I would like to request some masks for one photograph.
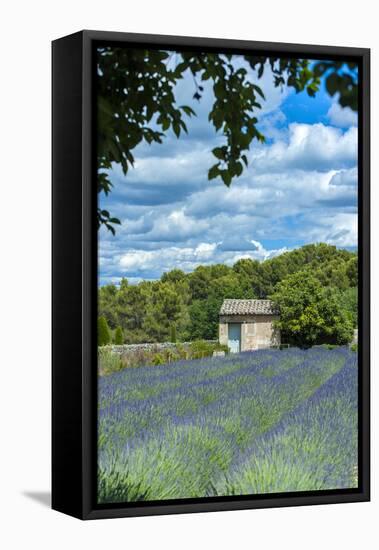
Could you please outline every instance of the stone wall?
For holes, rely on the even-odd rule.
[[[130,353],[141,350],[142,351],[150,351],[157,352],[168,349],[172,349],[179,345],[181,346],[188,347],[190,346],[192,342],[181,342],[179,343],[166,342],[162,343],[149,343],[135,344],[113,345],[103,346],[104,349],[109,348],[112,352],[120,354],[126,353]],[[207,343],[213,344],[217,344],[219,340],[206,340]]]

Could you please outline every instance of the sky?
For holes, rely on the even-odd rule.
[[[257,110],[258,127],[267,139],[264,145],[253,140],[248,154],[249,168],[227,188],[219,179],[207,180],[207,171],[216,162],[210,150],[222,143],[222,135],[214,130],[207,118],[213,99],[213,92],[209,81],[205,82],[203,96],[199,103],[192,98],[195,91],[192,75],[186,74],[175,90],[178,105],[186,104],[192,106],[198,116],[185,119],[189,133],[178,138],[169,130],[163,144],[141,144],[134,149],[135,165],[125,177],[120,167],[115,164],[109,174],[114,187],[108,197],[100,196],[100,206],[121,220],[114,236],[103,227],[99,233],[99,284],[119,283],[124,276],[133,284],[143,280],[154,280],[173,268],[179,268],[186,272],[192,271],[199,265],[222,263],[232,265],[240,258],[263,260],[309,243],[324,242],[351,250],[357,248],[357,115],[348,108],[342,109],[336,99],[329,96],[322,85],[315,98],[311,98],[304,92],[297,94],[291,89],[274,88],[271,71],[267,66],[260,81],[250,69],[247,77],[260,86],[265,94],[261,110]],[[240,58],[234,56],[235,64],[241,63]]]

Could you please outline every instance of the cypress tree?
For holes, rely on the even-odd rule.
[[[170,340],[172,343],[176,343],[176,326],[175,324],[171,324],[170,329]]]
[[[98,346],[101,346],[109,344],[111,340],[111,337],[109,327],[106,318],[102,316],[98,318]]]
[[[122,345],[124,342],[124,338],[122,328],[119,326],[116,327],[114,338],[114,344],[117,345]]]

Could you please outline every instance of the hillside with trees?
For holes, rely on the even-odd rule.
[[[192,273],[185,273],[177,268],[165,273],[156,281],[143,281],[136,285],[131,285],[125,277],[118,286],[106,285],[99,288],[98,309],[102,335],[106,334],[105,323],[117,342],[134,343],[174,341],[188,341],[202,339],[218,339],[218,313],[223,300],[227,298],[244,299],[272,299],[279,306],[281,313],[280,325],[283,342],[303,347],[322,343],[343,344],[351,342],[353,330],[357,325],[357,253],[321,243],[305,246],[261,262],[250,259],[241,259],[232,266],[221,264],[197,267]]]

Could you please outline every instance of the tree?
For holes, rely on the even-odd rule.
[[[108,324],[106,319],[103,315],[98,318],[98,346],[103,346],[109,344],[111,340],[111,336]]]
[[[324,286],[336,286],[340,288],[346,288],[350,286],[356,286],[354,276],[356,265],[356,255],[348,251],[338,249],[334,246],[322,243],[308,245],[279,255],[261,262],[249,259],[241,259],[234,264],[233,268],[246,283],[250,282],[255,296],[259,298],[264,298],[273,293],[276,284],[291,274],[308,269],[315,274],[317,270],[317,275]]]
[[[197,272],[202,274],[201,281],[209,280],[206,287],[201,286],[201,292],[196,293],[203,298],[194,300],[190,306],[189,313],[191,322],[189,330],[191,339],[216,339],[218,336],[219,313],[223,300],[227,298],[241,299],[253,298],[254,296],[251,286],[244,284],[245,282],[237,273],[227,266],[221,266],[218,264],[215,266],[208,266]],[[210,277],[212,273],[219,276],[215,278]],[[204,275],[209,273],[209,279]]]
[[[352,258],[348,260],[346,267],[346,272],[349,279],[350,285],[352,287],[357,287],[358,283],[358,257],[356,253]]]
[[[124,342],[123,330],[122,329],[120,326],[117,326],[114,336],[114,343],[117,345],[122,345]]]
[[[161,279],[162,282],[166,282],[177,283],[181,282],[186,278],[186,274],[181,270],[176,268],[162,274]]]
[[[170,342],[175,343],[176,343],[177,340],[176,335],[176,327],[175,323],[172,323],[170,327]]]
[[[116,307],[118,292],[118,290],[116,286],[112,284],[108,285],[105,285],[99,288],[98,293],[98,308],[99,316],[102,316],[106,318],[107,322],[111,328],[115,328],[118,322],[117,315]]]
[[[189,330],[190,340],[204,339],[209,340],[216,339],[218,334],[218,317],[221,303],[219,298],[210,297],[206,300],[196,300],[189,306],[190,325]]]
[[[323,299],[319,306],[320,311],[324,321],[324,328],[321,337],[325,343],[329,343],[341,345],[347,344],[352,341],[354,328],[354,321],[351,314],[346,307],[341,307],[341,291],[333,287],[328,287],[322,290]]]
[[[118,323],[124,330],[134,330],[142,328],[143,320],[146,314],[146,309],[148,298],[150,294],[148,290],[150,286],[144,285],[129,285],[125,284],[126,279],[123,279],[124,284],[121,284],[117,295],[115,307]]]
[[[257,260],[253,260],[249,258],[246,258],[239,260],[234,264],[233,269],[238,275],[240,280],[245,287],[251,289],[253,296],[251,297],[265,298],[269,292],[273,290],[273,287],[269,278],[269,274],[266,268],[266,262],[260,262]]]
[[[170,327],[175,323],[180,332],[186,312],[185,304],[183,302],[180,295],[176,292],[175,287],[169,283],[158,282],[153,285],[153,289],[146,311],[146,315],[143,321],[143,328],[151,341],[159,342],[168,341],[170,338]]]
[[[347,270],[349,264],[336,258],[321,265],[314,269],[310,268],[323,286],[330,286],[344,290],[348,289],[350,286],[350,282]]]
[[[253,140],[264,142],[265,138],[258,129],[257,113],[261,108],[264,92],[250,77],[246,69],[232,63],[232,54],[218,54],[214,52],[173,52],[151,49],[138,49],[110,46],[97,49],[97,103],[98,141],[97,146],[98,192],[107,195],[112,191],[112,185],[108,173],[114,163],[120,165],[125,175],[134,164],[133,149],[143,141],[150,143],[162,143],[167,131],[172,130],[178,139],[187,129],[185,118],[195,116],[195,111],[190,105],[177,105],[174,88],[188,70],[192,74],[194,81],[194,100],[200,101],[204,90],[203,82],[208,80],[213,84],[214,102],[208,116],[209,122],[223,135],[223,143],[212,150],[216,163],[208,169],[208,179],[220,178],[226,186],[230,186],[233,180],[239,177],[248,164],[247,153]],[[275,86],[289,86],[300,92],[304,90],[313,97],[320,88],[321,77],[325,77],[326,90],[332,96],[337,94],[339,103],[343,107],[348,106],[354,110],[358,109],[358,66],[352,62],[328,61],[312,62],[303,59],[242,55],[244,61],[261,79],[267,66],[271,68]],[[99,228],[103,225],[114,234],[114,225],[120,224],[120,220],[112,216],[109,211],[99,208],[97,219]],[[172,58],[175,53],[175,67]]]
[[[357,287],[351,287],[340,293],[340,308],[345,310],[351,318],[354,328],[358,328],[358,291]]]
[[[323,287],[317,278],[307,270],[289,276],[276,285],[274,293],[270,297],[280,308],[280,320],[276,322],[283,334],[283,340],[300,347],[306,347],[318,344],[328,343],[333,344],[345,344],[351,341],[353,333],[353,322],[347,311],[340,307],[341,303],[340,291],[333,287]]]
[[[205,299],[208,295],[209,286],[211,281],[211,273],[208,267],[204,266],[198,266],[193,272],[189,274],[189,286],[192,300]]]

